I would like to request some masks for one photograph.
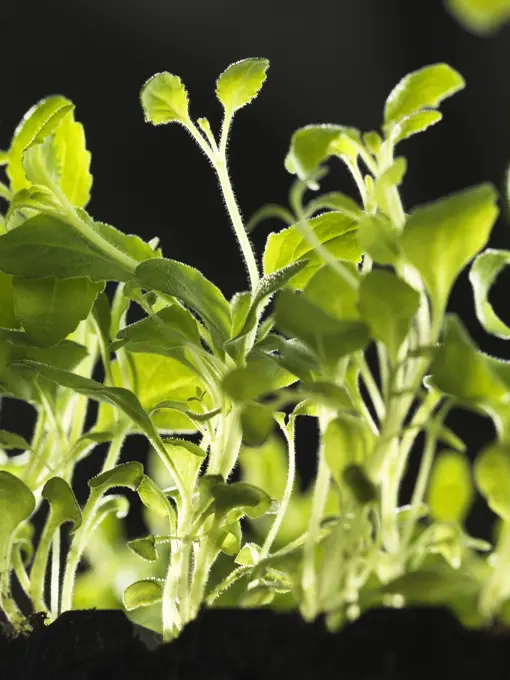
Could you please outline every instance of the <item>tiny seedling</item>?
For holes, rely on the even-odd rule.
[[[144,83],[140,98],[146,121],[155,126],[178,123],[196,143],[215,173],[248,275],[248,287],[230,300],[196,268],[164,257],[155,239],[148,243],[93,218],[86,210],[91,191],[90,156],[72,102],[59,95],[42,100],[24,116],[1,159],[7,175],[0,193],[7,207],[0,226],[0,388],[3,396],[27,402],[36,410],[36,425],[29,441],[9,430],[0,431],[0,608],[17,631],[31,625],[12,593],[15,578],[34,609],[52,620],[71,608],[123,606],[130,618],[160,631],[166,640],[174,639],[203,606],[228,601],[234,606],[297,608],[308,622],[323,614],[332,631],[374,605],[446,604],[468,625],[481,625],[504,615],[510,596],[510,372],[507,363],[478,351],[458,317],[447,313],[448,296],[459,274],[474,259],[470,275],[479,320],[489,332],[509,339],[510,330],[489,305],[488,292],[499,271],[510,261],[510,253],[484,249],[498,214],[496,189],[486,183],[406,211],[398,193],[407,169],[400,149],[407,139],[441,121],[440,104],[465,86],[461,75],[445,64],[434,64],[407,75],[387,97],[381,131],[362,132],[342,125],[312,125],[295,131],[284,165],[293,178],[288,206],[266,205],[244,225],[232,188],[227,161],[229,130],[240,110],[257,97],[266,77],[268,60],[253,57],[231,65],[219,76],[215,92],[225,115],[218,135],[205,118],[192,118],[187,90],[178,75],[159,73]],[[501,523],[495,547],[466,533],[464,526],[474,498],[473,477],[462,439],[444,424],[454,406],[481,412],[494,420],[498,437],[475,460],[474,481]],[[296,420],[315,418],[319,433],[316,476],[309,491],[300,491],[296,470]],[[72,491],[76,467],[96,446],[108,444],[100,472],[89,480],[89,498],[81,507]],[[359,192],[358,201],[340,192],[321,193],[320,183],[332,158],[345,163]],[[402,507],[398,496],[413,444],[421,432],[425,442],[411,502]],[[126,543],[121,522],[136,497],[144,507],[148,533]],[[126,437],[143,433],[152,450],[148,468],[135,461],[119,462]],[[279,217],[287,226],[270,234],[261,258],[254,253],[248,234],[266,217]],[[47,510],[40,538],[34,542],[33,516],[42,505]],[[95,425],[85,428],[90,402],[99,402]],[[127,324],[130,304],[142,309],[142,320]],[[232,472],[241,461],[242,480],[232,482]],[[366,361],[368,348],[375,346],[377,361]],[[105,381],[91,377],[100,362]],[[77,574],[82,559],[88,561],[88,572]],[[108,281],[116,286],[112,296],[104,292]],[[130,500],[117,490],[131,490]]]

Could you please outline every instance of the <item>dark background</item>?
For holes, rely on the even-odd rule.
[[[488,179],[503,190],[510,151],[509,27],[489,39],[468,34],[445,10],[441,1],[413,2],[406,0],[190,0],[0,0],[1,70],[0,147],[7,148],[12,133],[22,115],[35,102],[48,94],[61,93],[75,101],[77,118],[85,125],[95,178],[90,213],[98,219],[147,239],[159,235],[166,256],[197,266],[229,295],[246,287],[246,275],[212,171],[191,138],[177,125],[155,128],[144,123],[137,95],[144,80],[163,69],[180,75],[190,91],[192,117],[208,116],[216,131],[220,123],[221,108],[214,95],[215,78],[229,63],[245,57],[264,56],[271,60],[270,74],[259,98],[236,116],[230,143],[231,173],[241,209],[246,218],[265,202],[286,202],[291,179],[282,165],[291,134],[297,127],[310,123],[331,122],[355,126],[364,131],[380,127],[385,96],[405,73],[428,64],[445,60],[465,76],[468,88],[443,104],[444,122],[401,147],[410,164],[402,195],[407,208]],[[485,335],[476,321],[466,274],[456,286],[451,304],[484,350],[509,358],[508,344]],[[493,433],[488,422],[471,414],[458,413],[451,421],[469,442],[472,456]],[[506,199],[501,199],[502,215],[490,241],[493,247],[510,248]],[[499,313],[509,322],[508,295],[510,276],[501,275],[492,298]],[[340,164],[333,163],[328,185],[355,196],[351,179]],[[261,254],[268,232],[281,226],[269,221],[258,227],[252,240]],[[472,528],[483,533],[484,513],[480,505]]]

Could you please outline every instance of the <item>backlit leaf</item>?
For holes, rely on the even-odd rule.
[[[298,223],[277,233],[270,234],[267,240],[263,258],[263,264],[264,274],[268,275],[293,263],[304,259],[308,260],[307,266],[289,281],[288,286],[297,289],[302,289],[313,275],[324,263],[301,231]],[[329,212],[308,220],[308,224],[321,244],[336,258],[356,263],[360,259],[361,251],[357,242],[357,222],[338,212]]]
[[[178,122],[185,125],[189,123],[188,102],[188,93],[180,78],[167,72],[163,72],[153,76],[146,81],[141,90],[140,97],[146,121],[156,125],[165,124],[171,122]]]
[[[488,249],[476,257],[470,272],[469,278],[473,288],[475,308],[478,319],[486,331],[503,339],[510,339],[510,329],[496,314],[488,298],[490,289],[494,283],[499,274],[506,265],[510,264],[510,252],[492,249]]]
[[[91,489],[96,490],[102,494],[112,488],[121,487],[125,487],[135,491],[140,484],[143,478],[143,465],[138,462],[130,462],[121,464],[96,476],[91,478],[88,482]]]
[[[402,79],[389,95],[385,105],[384,118],[386,124],[398,123],[405,117],[424,109],[436,109],[444,99],[454,94],[465,86],[464,80],[460,74],[446,64],[434,64],[408,74]]]
[[[447,6],[450,10],[469,30],[482,35],[491,33],[498,29],[502,24],[510,19],[510,0],[447,0]]]
[[[484,184],[449,196],[443,199],[416,209],[412,212],[405,227],[401,242],[404,256],[420,273],[438,310],[442,310],[446,304],[451,287],[459,274],[468,263],[486,244],[498,213],[496,202],[497,195],[491,184]]]
[[[144,607],[152,605],[160,601],[163,594],[163,584],[158,581],[150,579],[146,579],[135,582],[126,588],[123,595],[123,602],[125,609],[129,611],[140,607]]]
[[[498,515],[506,521],[510,521],[510,451],[506,445],[496,443],[488,445],[477,457],[474,466],[474,476],[477,487],[485,498],[490,508]]]
[[[216,86],[216,93],[217,97],[224,107],[227,113],[230,114],[250,103],[258,94],[266,78],[266,72],[269,66],[269,60],[261,58],[249,58],[237,62],[231,65],[219,76]]]
[[[80,526],[82,519],[82,514],[74,493],[68,483],[60,477],[53,477],[45,483],[42,492],[42,497],[47,500],[50,505],[51,519],[50,521],[55,528],[66,522],[73,522],[72,532],[74,532]]]

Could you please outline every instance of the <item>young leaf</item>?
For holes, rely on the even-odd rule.
[[[128,547],[136,554],[146,561],[153,562],[157,560],[158,556],[155,546],[155,537],[152,535],[132,540],[127,543]]]
[[[384,343],[387,347],[391,362],[396,361],[399,348],[409,333],[413,319],[418,310],[420,302],[420,294],[391,272],[384,270],[373,270],[362,279],[359,292],[359,308],[363,319],[371,329],[372,334],[375,339]]]
[[[449,196],[436,202],[415,209],[409,217],[402,236],[401,244],[405,258],[419,271],[438,310],[442,310],[446,304],[451,287],[459,274],[469,261],[485,246],[498,213],[496,205],[496,193],[492,185],[484,184]]]
[[[21,435],[7,431],[2,429],[0,432],[0,448],[6,450],[16,449],[23,450],[30,450],[30,444]]]
[[[144,476],[142,463],[137,462],[130,462],[118,465],[113,468],[91,478],[88,482],[90,488],[97,491],[101,495],[111,488],[122,487],[127,487],[133,491],[137,490]]]
[[[72,489],[66,481],[60,477],[53,477],[45,483],[42,492],[42,497],[47,500],[50,506],[51,520],[52,527],[55,529],[66,522],[73,522],[72,532],[76,531],[81,524],[82,520],[82,513]]]
[[[285,167],[289,173],[296,174],[302,181],[307,181],[313,173],[317,170],[321,163],[331,155],[330,146],[331,142],[343,134],[355,140],[359,140],[359,132],[355,129],[337,125],[310,125],[297,130],[292,137],[289,151],[285,159]]]
[[[414,113],[403,118],[393,125],[390,136],[394,145],[414,135],[422,132],[431,126],[437,123],[442,119],[442,114],[438,111],[432,110],[425,110]]]
[[[54,276],[58,278],[89,277],[92,281],[129,281],[134,273],[91,244],[72,227],[56,218],[43,215],[38,215],[25,221],[22,225],[0,237],[0,266],[4,272],[24,277],[45,277]],[[101,225],[97,229],[110,241],[113,227]],[[154,255],[152,249],[150,257]],[[123,237],[129,239],[135,237]]]
[[[0,327],[10,329],[18,329],[20,326],[20,322],[15,313],[14,304],[14,293],[12,279],[10,275],[0,272]]]
[[[211,493],[215,501],[214,505],[216,513],[221,516],[228,515],[229,522],[234,522],[233,516],[239,519],[245,515],[251,518],[256,518],[266,513],[271,506],[272,502],[270,496],[263,490],[251,484],[244,482],[234,482],[232,483],[219,483],[211,487]]]
[[[143,504],[150,510],[160,516],[172,518],[174,514],[173,509],[164,493],[161,490],[157,484],[149,476],[144,475],[137,489],[137,492]]]
[[[478,319],[486,331],[503,339],[510,339],[510,329],[496,314],[488,299],[489,291],[497,277],[503,268],[510,263],[510,252],[491,249],[484,250],[484,252],[477,256],[470,271],[469,278],[473,288],[475,308]]]
[[[308,218],[315,213],[327,209],[341,213],[352,220],[358,220],[362,218],[364,214],[363,209],[350,197],[340,192],[329,192],[311,200],[307,205],[305,211]]]
[[[325,313],[321,308],[297,293],[284,290],[279,293],[276,302],[274,315],[277,327],[283,332],[299,339],[318,356],[328,362],[334,363],[344,356],[365,347],[369,340],[368,326],[359,321],[339,320]]]
[[[85,136],[83,126],[75,120],[72,111],[62,120],[55,133],[55,141],[61,174],[60,187],[67,198],[72,205],[79,208],[85,207],[89,201],[92,182],[92,176],[90,172],[91,155],[86,146]]]
[[[269,66],[269,60],[261,58],[249,58],[237,62],[231,65],[219,76],[216,86],[216,96],[222,104],[227,115],[229,116],[252,101],[258,94],[266,78],[266,73]]]
[[[14,277],[13,281],[14,291],[14,300],[16,315],[21,322],[28,336],[41,346],[50,346],[58,343],[75,330],[80,321],[88,317],[92,306],[97,296],[104,288],[104,282],[94,283],[86,277],[61,280],[54,277],[31,279]]]
[[[11,183],[11,189],[15,192],[29,186],[22,163],[23,155],[26,148],[35,142],[40,142],[48,135],[55,131],[65,117],[75,106],[67,99],[60,96],[53,96],[42,100],[30,109],[25,115],[15,131],[9,152],[7,169],[7,173]]]
[[[287,371],[280,367],[273,357],[260,351],[255,351],[249,355],[246,366],[234,369],[224,377],[222,386],[225,391],[233,400],[241,402],[254,401],[261,395],[276,391],[296,381],[295,377]]]
[[[271,233],[267,240],[263,258],[263,266],[264,274],[270,274],[300,260],[308,260],[307,266],[300,272],[293,276],[287,285],[297,290],[302,289],[318,269],[324,264],[321,258],[299,229],[299,225],[294,225],[277,233]],[[345,260],[356,263],[361,258],[361,251],[358,245],[356,236],[357,222],[338,212],[329,212],[308,220],[308,224],[321,244],[325,246],[332,255],[341,260]]]
[[[179,77],[164,71],[153,76],[146,81],[141,90],[140,98],[145,117],[145,121],[157,125],[176,122],[186,125],[190,124],[188,108],[188,94],[184,85]]]
[[[136,276],[142,286],[148,290],[155,289],[177,298],[184,304],[197,312],[212,329],[216,328],[222,337],[226,339],[230,336],[231,322],[230,307],[220,290],[204,277],[199,271],[194,268],[172,260],[155,258],[148,260],[137,267]]]
[[[405,76],[391,92],[386,102],[384,114],[385,125],[389,125],[399,122],[405,117],[424,109],[436,109],[443,100],[461,90],[465,85],[464,80],[460,74],[446,64],[435,64],[415,71]]]
[[[475,460],[474,469],[474,476],[476,484],[480,492],[485,498],[490,508],[498,515],[506,521],[510,521],[510,452],[507,445],[496,443],[485,447]]]
[[[509,388],[493,369],[483,354],[476,349],[458,318],[453,315],[447,315],[445,322],[445,327],[443,341],[435,352],[430,371],[433,383],[440,391],[455,397],[468,405],[487,404],[508,400]]]
[[[130,611],[139,607],[143,607],[152,605],[158,602],[162,599],[163,591],[163,585],[158,581],[151,579],[145,579],[135,582],[126,588],[123,595],[123,603],[126,610]]]
[[[436,458],[429,482],[427,503],[430,509],[430,514],[432,518],[440,522],[450,522],[463,523],[469,511],[473,498],[473,487],[469,462],[463,454],[452,451],[440,453]]]

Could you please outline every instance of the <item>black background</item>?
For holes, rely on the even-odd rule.
[[[427,64],[444,61],[462,72],[468,88],[443,105],[444,122],[407,142],[400,148],[410,163],[403,190],[405,209],[488,179],[503,191],[510,152],[510,91],[508,75],[510,28],[490,38],[476,38],[455,22],[439,0],[423,2],[401,0],[151,0],[0,0],[1,95],[0,104],[0,147],[7,148],[12,133],[22,115],[38,99],[58,92],[74,100],[77,118],[85,124],[95,183],[89,210],[94,217],[147,239],[159,235],[166,256],[197,266],[229,295],[246,288],[246,275],[212,171],[191,138],[177,125],[156,128],[144,123],[137,95],[143,82],[155,72],[167,70],[180,75],[190,91],[192,117],[207,116],[217,130],[221,120],[221,108],[214,95],[215,78],[229,63],[245,57],[264,56],[271,60],[269,77],[259,98],[236,116],[230,143],[231,172],[241,210],[246,217],[265,202],[285,203],[291,180],[282,164],[294,129],[309,123],[335,122],[367,130],[379,128],[385,97],[403,75]],[[475,319],[466,273],[455,287],[450,309],[460,314],[471,334],[485,350],[509,358],[508,344],[485,335]],[[493,433],[489,423],[471,414],[458,413],[451,422],[469,443],[472,456]],[[501,275],[491,298],[502,317],[509,321],[508,296],[510,276]],[[510,248],[507,202],[501,199],[502,214],[489,245]],[[326,184],[355,196],[354,188],[345,169],[334,163]],[[271,221],[259,226],[252,239],[261,254],[268,232],[281,226]],[[479,504],[472,528],[479,533],[485,533],[483,506]],[[19,422],[25,418],[24,410],[10,407],[3,415]]]

